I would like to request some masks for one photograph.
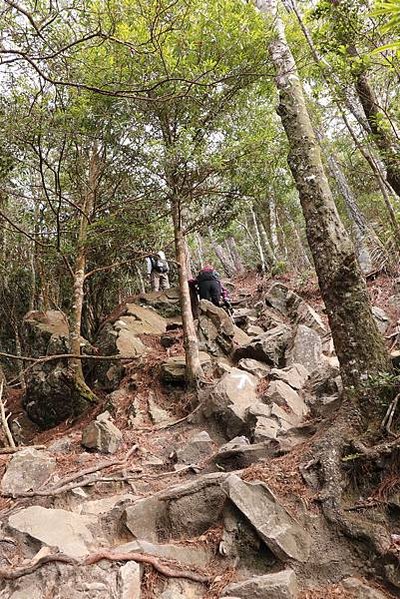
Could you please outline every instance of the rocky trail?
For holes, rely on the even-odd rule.
[[[391,587],[386,586],[366,543],[354,544],[325,520],[319,505],[320,482],[313,463],[313,447],[341,405],[341,380],[331,338],[318,301],[311,304],[281,281],[270,281],[266,287],[235,293],[235,310],[232,320],[222,309],[202,300],[198,322],[205,378],[198,392],[187,392],[177,290],[138,296],[120,306],[105,322],[94,345],[101,355],[117,356],[113,361],[85,360],[86,376],[103,397],[101,403],[76,422],[68,410],[64,360],[34,364],[26,373],[26,392],[22,410],[18,392],[8,389],[8,405],[12,412],[10,428],[19,446],[13,454],[0,449],[1,482],[0,599],[154,599],[330,599],[381,599],[399,596],[398,571],[391,572]],[[30,313],[25,319],[25,354],[34,357],[66,353],[67,329],[60,312]],[[382,508],[393,544],[400,540],[398,483],[395,478],[380,497],[364,496],[362,485],[348,493],[348,510],[370,510],[371,518],[382,519]],[[374,309],[380,329],[389,336],[397,325],[400,300],[391,288]],[[94,346],[82,351],[96,356]]]

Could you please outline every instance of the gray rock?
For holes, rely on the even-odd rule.
[[[221,516],[226,499],[224,491],[220,488],[219,484],[213,484],[199,489],[193,486],[194,492],[190,493],[190,487],[185,489],[186,493],[182,496],[175,499],[169,502],[167,510],[170,530],[174,538],[180,538],[195,537],[201,535],[218,522]]]
[[[296,363],[303,365],[311,373],[321,362],[323,358],[322,349],[322,342],[320,336],[312,329],[304,325],[299,325],[291,344],[286,353],[286,357],[288,365],[292,365]]]
[[[269,375],[271,368],[270,366],[260,361],[249,358],[243,358],[239,360],[238,366],[239,368],[248,372],[259,378],[263,378]]]
[[[340,393],[342,390],[342,384],[339,367],[324,359],[318,366],[317,368],[312,371],[307,382],[306,389],[312,396],[334,395]]]
[[[386,312],[382,309],[377,306],[373,306],[372,308],[372,312],[378,327],[379,331],[383,334],[386,332],[390,324],[390,319]]]
[[[236,444],[232,447],[227,444],[221,448],[214,458],[213,461],[217,464],[219,468],[223,469],[228,472],[245,468],[264,459],[272,456],[274,453],[268,441],[263,443],[250,444]]]
[[[222,484],[229,498],[251,523],[261,538],[278,559],[285,561],[291,559],[303,562],[307,561],[310,550],[310,538],[308,534],[280,504],[268,487],[262,482],[244,482],[237,476],[232,474]]]
[[[164,361],[161,365],[161,378],[164,383],[184,383],[186,380],[186,361],[184,355],[176,355],[178,356],[173,356]],[[203,368],[211,367],[211,357],[205,352],[200,352],[200,361]]]
[[[120,592],[119,599],[141,599],[141,584],[142,570],[141,565],[134,561],[130,561],[120,567],[119,572]]]
[[[199,337],[202,348],[214,355],[229,355],[235,347],[239,346],[248,342],[250,338],[245,332],[235,325],[227,313],[221,308],[206,300],[201,300],[199,304],[199,313],[198,327]]]
[[[171,414],[166,410],[162,408],[157,404],[154,396],[150,392],[148,399],[148,406],[149,414],[153,424],[160,424],[168,422],[172,420]]]
[[[248,335],[252,337],[261,335],[265,332],[263,328],[257,325],[250,325],[246,330],[246,332]]]
[[[20,532],[25,533],[47,545],[58,547],[61,552],[69,556],[76,558],[82,557],[89,553],[89,547],[93,543],[94,539],[89,527],[97,521],[93,517],[79,515],[62,509],[49,509],[39,506],[31,506],[23,509],[9,517],[8,523],[11,528]]]
[[[354,577],[350,577],[343,580],[341,584],[347,590],[351,592],[355,599],[386,599],[387,595],[380,591],[369,586],[364,582]]]
[[[141,304],[153,308],[157,313],[165,318],[173,318],[180,315],[180,308],[179,289],[176,287],[171,287],[170,289],[158,292],[142,293],[136,297],[136,301]]]
[[[3,493],[12,495],[26,492],[31,490],[35,490],[42,486],[56,469],[56,462],[55,458],[45,451],[41,451],[31,448],[27,448],[16,453],[12,456],[1,482],[1,489]]]
[[[205,459],[213,454],[213,442],[209,435],[206,431],[203,431],[194,435],[188,439],[184,447],[177,450],[177,457],[179,462],[189,464],[195,464]]]
[[[247,410],[257,399],[256,387],[257,389],[258,379],[249,373],[234,367],[230,372],[224,375],[211,391],[202,411],[206,417],[213,417],[223,425],[229,438],[232,438],[246,431],[246,418]]]
[[[308,408],[304,401],[301,397],[294,389],[284,382],[280,380],[271,381],[264,397],[264,401],[268,403],[274,403],[289,410],[299,418],[299,422],[309,411]]]
[[[271,370],[270,375],[271,378],[280,380],[291,386],[294,390],[299,390],[303,388],[309,376],[308,370],[301,364],[296,363],[292,365],[282,369],[277,369],[275,368]]]
[[[250,342],[236,349],[234,353],[234,359],[239,360],[243,358],[250,358],[261,361],[276,367],[279,367],[282,363],[285,351],[292,336],[291,328],[286,325],[282,324],[277,326],[260,336],[252,338]]]
[[[159,537],[159,531],[165,518],[166,508],[165,503],[156,497],[148,497],[137,501],[132,505],[128,506],[125,510],[125,525],[135,538],[140,539],[145,539],[152,542],[157,542]]]
[[[236,596],[240,599],[296,599],[298,595],[298,590],[296,576],[293,570],[289,569],[280,572],[254,577],[245,581],[231,584],[224,590],[224,597],[230,594]]]
[[[293,324],[301,324],[311,328],[320,335],[326,334],[326,328],[319,314],[296,293],[292,291],[282,283],[276,281],[267,292],[265,296],[265,300],[266,304],[271,306],[290,319]]]
[[[81,442],[84,447],[98,451],[102,453],[115,453],[120,446],[123,440],[123,436],[120,430],[106,417],[102,414],[100,414],[95,421],[91,422],[82,432],[82,440]]]

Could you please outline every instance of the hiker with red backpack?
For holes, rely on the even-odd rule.
[[[149,279],[150,279],[152,291],[156,291],[169,289],[170,287],[169,279],[168,275],[169,271],[169,265],[166,259],[165,253],[163,251],[159,251],[156,255],[151,255],[146,258],[147,274]]]

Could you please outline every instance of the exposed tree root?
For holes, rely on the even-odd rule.
[[[156,570],[161,574],[168,577],[177,578],[184,578],[198,583],[207,584],[211,581],[210,577],[198,573],[185,570],[176,570],[165,564],[155,557],[139,553],[126,553],[116,552],[109,550],[102,550],[87,557],[84,563],[89,565],[96,563],[104,559],[112,561],[134,561],[151,565]]]
[[[68,556],[61,554],[51,554],[53,555],[44,556],[36,562],[26,566],[8,568],[4,568],[0,569],[0,580],[14,580],[26,575],[33,573],[44,565],[48,563],[55,562],[59,562],[67,564],[77,564],[76,560]]]
[[[359,441],[349,440],[358,434],[357,428],[350,425],[345,426],[345,414],[341,414],[331,427],[317,446],[314,455],[314,461],[310,462],[313,466],[318,464],[321,487],[319,498],[323,513],[327,521],[347,537],[362,543],[379,558],[379,567],[384,567],[384,563],[397,561],[397,555],[391,548],[391,533],[385,525],[366,518],[359,514],[350,513],[343,505],[343,493],[347,483],[343,467],[343,454],[346,447],[352,446],[362,456],[374,459],[391,454],[400,444],[400,439],[383,443],[375,447],[369,448]]]

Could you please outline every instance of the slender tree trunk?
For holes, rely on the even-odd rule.
[[[145,293],[146,291],[144,279],[142,275],[142,273],[139,266],[136,263],[135,268],[135,269],[139,282],[140,293]]]
[[[262,241],[263,248],[265,251],[266,256],[269,267],[272,267],[276,261],[276,257],[271,246],[266,230],[262,221],[259,219],[257,220],[260,234]]]
[[[203,265],[205,261],[204,254],[203,241],[201,236],[200,233],[196,233],[195,240],[196,240],[196,244],[198,259],[200,269]]]
[[[100,171],[98,147],[94,147],[91,154],[89,162],[89,171],[87,188],[83,199],[80,216],[80,220],[77,244],[77,253],[74,266],[73,291],[73,302],[70,319],[70,344],[71,354],[80,355],[81,351],[81,339],[82,317],[86,268],[87,252],[86,247],[89,224],[93,209]],[[70,359],[70,367],[77,383],[84,383],[84,378],[82,368],[82,360],[78,359]]]
[[[255,4],[267,17],[270,25],[274,27],[274,37],[269,44],[269,53],[276,71],[276,83],[279,93],[279,103],[278,112],[287,135],[289,143],[288,162],[297,187],[306,224],[306,231],[318,278],[322,296],[326,306],[336,352],[340,363],[342,376],[346,389],[353,386],[359,389],[365,376],[390,370],[390,363],[383,339],[379,332],[371,311],[366,285],[356,258],[353,246],[338,215],[323,167],[319,148],[307,110],[303,91],[294,59],[286,39],[283,23],[278,13],[276,0],[255,0]]]
[[[277,228],[277,221],[276,206],[274,194],[271,190],[271,192],[268,196],[269,217],[271,238],[271,243],[273,252],[275,256],[279,257],[280,250],[279,246],[279,242]]]
[[[264,274],[267,270],[267,265],[264,252],[259,228],[255,211],[253,206],[251,204],[250,208],[251,214],[253,220],[253,224],[256,237],[257,246],[260,259],[261,269]]]
[[[187,380],[189,384],[194,384],[202,374],[202,370],[199,353],[199,346],[191,306],[190,293],[188,281],[187,262],[187,255],[186,242],[183,231],[179,198],[174,197],[172,200],[172,214],[174,230],[176,257],[178,265],[178,271],[180,299],[185,348]]]

